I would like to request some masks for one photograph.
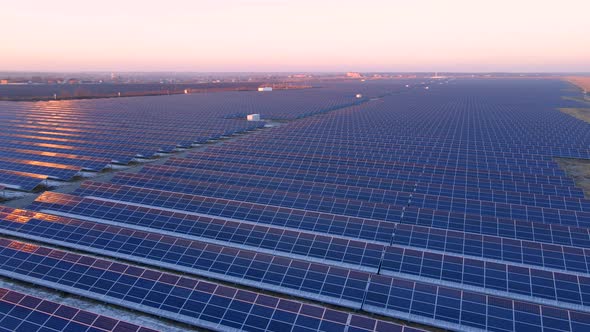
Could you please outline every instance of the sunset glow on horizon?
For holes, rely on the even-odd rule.
[[[95,2],[57,0],[53,1],[8,1],[1,6],[0,18],[5,31],[0,35],[0,71],[306,71],[509,71],[538,72],[553,71],[590,72],[590,26],[588,17],[590,2],[585,0],[547,1],[520,0],[516,1],[420,0],[416,1],[378,0],[356,1],[267,0],[127,1],[108,0]]]

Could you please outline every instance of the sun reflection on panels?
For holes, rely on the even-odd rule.
[[[37,245],[31,244],[18,241],[11,241],[8,247],[15,250],[31,253],[36,251],[40,247]]]
[[[39,179],[46,179],[47,177],[47,176],[39,174],[24,172],[8,170],[2,170],[3,173],[8,174],[13,174],[15,175],[29,177]]]
[[[67,145],[63,145],[46,143],[34,143],[31,145],[42,147],[53,148],[69,150],[73,150],[77,148],[76,147]]]
[[[8,214],[5,218],[5,220],[18,223],[22,223],[22,224],[26,223],[30,221],[31,217],[26,214],[28,214],[26,210],[19,209],[15,209],[12,213]]]
[[[72,203],[68,200],[64,199],[64,196],[57,193],[46,191],[38,197],[37,198],[36,200],[40,202],[51,204],[65,204]]]
[[[67,224],[75,221],[66,219],[58,216],[49,214],[32,211],[28,210],[4,208],[0,207],[0,219],[7,221],[23,224],[27,223],[34,219],[44,221],[55,223],[63,224]],[[55,204],[64,200],[55,200]]]
[[[66,165],[54,163],[29,160],[27,161],[19,161],[19,163],[30,165],[39,166],[49,167],[53,168],[62,169],[74,170],[78,170],[81,168],[74,166]]]
[[[40,136],[32,135],[27,135],[15,134],[12,136],[17,137],[31,139],[45,140],[52,141],[62,142],[81,143],[86,143],[86,141],[80,140],[76,140],[63,138],[51,137]]]

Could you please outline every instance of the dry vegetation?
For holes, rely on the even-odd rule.
[[[586,198],[590,198],[590,160],[583,159],[565,158],[556,158],[556,161],[569,177],[573,178],[576,186],[582,189]]]
[[[586,197],[590,199],[590,160],[582,159],[556,158],[556,160],[562,169],[564,169],[567,175],[573,178],[576,185],[582,189]],[[590,124],[590,108],[561,108],[560,111]],[[564,80],[568,81],[583,90],[590,92],[590,76],[586,77],[565,77]]]
[[[590,123],[590,108],[560,108],[560,111],[583,121]]]
[[[581,89],[590,92],[590,76],[572,76],[568,77],[564,77],[564,81],[565,80],[577,86]]]

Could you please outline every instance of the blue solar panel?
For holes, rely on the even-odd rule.
[[[352,180],[357,181],[360,177],[365,181],[371,181],[370,177],[353,172],[341,173],[326,172],[323,168],[304,169],[292,168],[286,168],[258,165],[243,165],[230,162],[223,162],[203,160],[191,160],[172,158],[165,165],[183,168],[175,171],[174,176],[190,177],[191,174],[201,169],[221,171],[231,170],[238,173],[279,176],[298,179],[324,182],[328,179],[337,183],[347,183]],[[487,180],[472,178],[469,183],[465,182],[459,183],[450,179],[446,182],[441,178],[433,183],[440,185],[446,185],[464,187],[471,187],[499,191],[519,191],[534,194],[551,195],[560,194],[571,195],[577,197],[584,197],[580,190],[569,186],[561,186],[544,183],[534,183],[520,182],[498,181]],[[389,178],[372,178],[374,182],[379,182],[377,188],[387,189],[388,182],[398,182],[402,181],[411,182],[419,182],[421,178],[421,173],[400,172],[397,177],[393,175]],[[382,182],[386,183],[384,188]],[[382,181],[374,181],[379,179]]]
[[[380,313],[411,320],[417,320],[425,323],[446,322],[448,328],[466,330],[470,327],[488,331],[583,331],[590,327],[590,317],[587,313],[575,312],[570,315],[566,311],[548,306],[532,304],[493,296],[488,296],[468,291],[462,291],[440,286],[420,283],[398,279],[390,279],[375,275],[369,288],[365,303],[365,307]],[[380,306],[383,302],[387,303],[386,310],[381,310],[373,306],[374,302]]]
[[[39,186],[48,178],[41,175],[5,170],[0,170],[0,184],[8,188],[18,189],[26,191],[30,191]]]
[[[186,211],[208,215],[249,221],[258,223],[304,230],[308,230],[353,238],[360,238],[389,243],[395,224],[391,222],[345,216],[326,213],[244,202],[205,197],[177,194],[161,191],[157,191],[132,187],[122,187],[111,184],[105,184],[87,181],[76,192],[80,195],[98,197],[115,201],[125,201],[147,207],[160,207],[180,212]],[[388,211],[388,213],[399,215],[400,211]]]
[[[457,169],[441,170],[430,173],[428,169],[419,164],[411,166],[415,171],[400,170],[393,167],[382,168],[351,166],[338,164],[334,165],[323,163],[312,163],[300,160],[289,160],[266,158],[255,156],[232,156],[224,154],[201,153],[193,154],[193,159],[173,159],[167,162],[168,165],[190,167],[201,164],[203,160],[234,163],[245,165],[256,165],[283,168],[293,168],[299,170],[321,170],[341,174],[346,174],[405,180],[428,179],[428,182],[458,184],[475,184],[480,181],[495,182],[520,182],[541,185],[545,184],[563,186],[574,186],[573,180],[566,177],[529,174],[507,173],[487,174],[462,172]]]
[[[489,217],[471,214],[467,215],[463,213],[454,213],[447,211],[440,211],[428,209],[419,209],[412,207],[407,207],[404,211],[404,217],[402,221],[405,224],[412,224],[429,227],[479,234],[491,235],[517,239],[534,241],[542,243],[550,243],[568,245],[586,248],[590,248],[590,231],[588,228],[550,224],[546,224],[535,222],[518,221],[507,219]]]
[[[573,274],[549,271],[504,263],[425,251],[408,248],[390,247],[386,249],[380,271],[381,274],[406,277],[410,279],[440,281],[452,286],[459,284],[464,288],[494,295],[500,295],[509,298],[532,301],[543,304],[551,303],[556,306],[562,306],[584,310],[584,306],[589,306],[590,296],[587,292],[590,282],[589,278]]]
[[[357,315],[249,291],[241,290],[202,280],[187,278],[106,260],[98,259],[16,241],[0,239],[0,274],[95,299],[104,302],[111,303],[204,328],[228,330],[232,328],[253,331],[281,331],[285,329],[335,331],[345,331],[350,328],[356,328],[362,332],[362,326],[370,326],[377,330],[384,331],[402,327],[396,324],[375,320],[367,322],[370,318],[352,320]]]
[[[419,248],[424,248],[443,252],[456,253],[468,256],[480,257],[554,269],[586,273],[590,273],[590,249],[586,249],[552,244],[548,244],[490,236],[473,234],[468,234],[461,232],[436,229],[410,225],[398,225],[395,230],[395,234],[392,243]]]
[[[135,231],[109,224],[102,226],[98,223],[58,217],[51,215],[5,208],[0,214],[0,232],[9,235],[19,235],[30,239],[117,257],[204,276],[310,298],[325,302],[348,306],[359,309],[362,303],[364,292],[370,279],[370,274],[343,268],[336,259],[329,258],[325,263],[337,265],[333,267],[280,257],[279,251],[267,254],[224,246],[232,243],[208,243],[143,231]],[[551,299],[554,305],[577,309],[589,303],[590,295],[580,291],[590,287],[590,278],[583,278],[572,274],[558,273],[487,261],[390,246],[381,248],[382,260],[378,261],[379,269],[372,272],[418,280],[430,279],[444,281],[456,287],[462,285],[485,293],[491,290],[493,295],[503,291],[503,296],[545,304]],[[340,242],[341,257],[356,254],[345,242]],[[298,258],[306,258],[303,251]]]
[[[81,170],[80,167],[57,164],[54,164],[38,162],[33,163],[23,160],[4,158],[0,157],[0,170],[6,171],[30,173],[35,174],[49,178],[64,180],[71,180],[74,176],[78,175]]]
[[[102,331],[125,332],[155,332],[155,330],[133,324],[69,306],[63,305],[37,297],[2,288],[0,288],[0,330],[8,332],[17,331],[30,332],[37,331],[41,332],[56,331],[79,331],[98,332]]]
[[[297,231],[290,229],[194,215],[177,212],[171,213],[161,209],[153,208],[136,209],[132,206],[121,203],[113,203],[89,199],[81,199],[77,197],[60,194],[45,194],[35,203],[38,210],[46,209],[55,214],[62,213],[83,218],[89,217],[93,220],[102,220],[140,229],[149,229],[181,235],[189,238],[208,241],[212,243],[226,243],[241,248],[276,254],[282,254],[291,257],[308,259],[323,262],[337,262],[344,265],[351,265],[363,270],[371,270],[376,271],[380,263],[383,250],[383,245],[371,242],[367,242],[332,236],[320,233]]]
[[[217,177],[213,184],[209,179],[198,181],[192,181],[143,177],[132,174],[123,174],[114,178],[112,182],[120,184],[148,188],[231,199],[238,199],[257,203],[288,207],[304,206],[307,210],[317,209],[326,212],[356,216],[369,217],[365,215],[360,215],[361,210],[365,212],[370,212],[380,207],[379,203],[384,203],[401,206],[407,205],[411,200],[412,206],[419,207],[480,215],[488,215],[500,218],[508,218],[516,220],[532,220],[540,222],[561,224],[567,220],[577,224],[582,224],[586,220],[590,221],[590,205],[585,201],[581,204],[571,204],[570,209],[577,212],[556,209],[516,204],[504,204],[492,202],[418,194],[411,191],[406,192],[392,191],[382,192],[367,188],[363,191],[341,185],[329,187],[325,185],[303,184],[291,187],[282,181],[277,183],[278,188],[271,186],[271,182],[260,179],[250,184],[236,184],[235,180],[229,181]],[[338,208],[338,204],[345,204],[345,208]],[[337,198],[342,198],[348,199],[345,203]],[[390,211],[400,207],[388,207]],[[308,190],[313,190],[310,195],[306,195]],[[310,201],[316,202],[310,205]]]
[[[31,212],[13,210],[7,214],[1,213],[3,222],[0,232],[11,235],[21,235],[29,239],[92,252],[130,260],[202,276],[312,299],[320,301],[360,309],[369,274],[340,267],[308,262],[247,250],[153,233],[114,226],[63,218]],[[344,243],[339,247],[348,252],[352,252],[352,248],[346,248]]]

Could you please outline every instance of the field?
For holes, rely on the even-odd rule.
[[[590,108],[560,108],[560,112],[561,111],[576,118],[586,122],[590,124]]]
[[[563,78],[567,81],[577,86],[581,89],[586,91],[590,91],[590,76],[570,76]]]
[[[566,170],[567,174],[574,178],[576,184],[584,190],[586,197],[590,197],[590,161],[583,159],[557,159],[560,166]],[[585,108],[581,107],[577,108],[569,107],[571,108],[560,108],[560,111],[586,122],[590,124],[590,108]],[[584,91],[590,91],[590,77],[576,76],[571,76],[563,78],[567,81],[575,85]]]
[[[584,159],[576,159],[560,158],[556,158],[556,160],[559,164],[566,172],[567,175],[574,179],[576,186],[580,187],[584,192],[586,197],[590,197],[590,160]]]

